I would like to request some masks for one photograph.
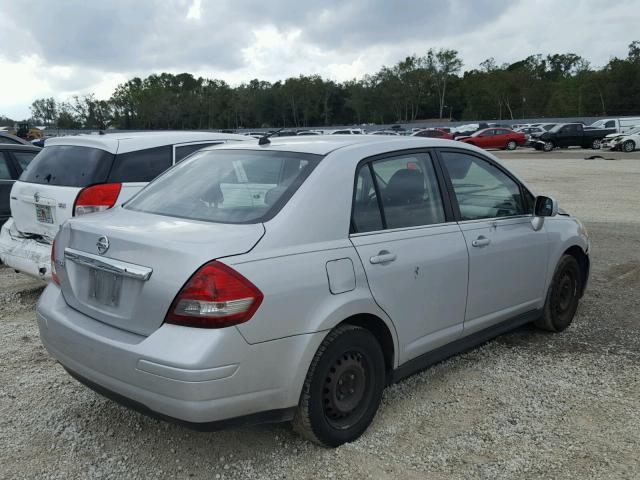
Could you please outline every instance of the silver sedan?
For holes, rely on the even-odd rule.
[[[556,333],[570,326],[589,275],[589,240],[581,222],[559,209],[554,199],[536,194],[491,155],[473,146],[440,139],[333,135],[329,137],[280,138],[255,144],[225,145],[200,151],[163,174],[128,202],[109,211],[71,219],[63,225],[53,245],[53,280],[39,300],[37,317],[43,344],[71,375],[102,394],[147,413],[205,429],[236,424],[292,420],[294,427],[308,439],[327,446],[336,446],[359,437],[373,420],[385,386],[447,357],[528,322]]]

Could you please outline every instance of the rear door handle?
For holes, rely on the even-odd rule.
[[[479,236],[476,240],[472,241],[472,246],[475,247],[481,247],[486,246],[490,244],[490,239],[483,236]]]
[[[370,257],[370,264],[379,264],[388,263],[393,261],[397,258],[396,254],[391,253],[385,250],[381,250],[377,255]]]

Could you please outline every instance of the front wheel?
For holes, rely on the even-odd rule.
[[[546,141],[543,146],[543,150],[546,152],[550,152],[551,151],[555,148],[555,144],[551,141]]]
[[[594,139],[591,144],[591,148],[596,150],[601,148],[601,140],[599,139]]]
[[[563,255],[558,264],[548,291],[543,311],[542,317],[535,322],[536,326],[545,330],[556,332],[560,332],[564,330],[571,324],[576,312],[578,306],[582,282],[580,267],[575,257],[568,255]]]
[[[510,140],[512,141],[507,142],[506,147],[507,150],[514,150],[517,148],[517,144],[516,141]]]
[[[379,343],[372,333],[365,329],[351,325],[344,325],[338,327],[329,333],[318,349],[311,363],[302,391],[300,401],[292,423],[295,430],[309,440],[327,447],[335,447],[358,438],[367,428],[373,419],[378,409],[385,384],[385,365],[383,353]]]
[[[633,140],[628,140],[623,143],[622,148],[623,151],[629,153],[629,152],[633,152],[635,149],[635,144]]]

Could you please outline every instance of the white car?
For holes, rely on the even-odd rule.
[[[129,202],[103,213],[71,219],[63,225],[53,244],[54,277],[37,304],[37,320],[42,343],[72,376],[101,393],[134,408],[203,429],[242,423],[292,420],[296,429],[310,440],[329,447],[352,441],[362,434],[374,418],[385,386],[443,359],[528,322],[555,333],[565,330],[572,322],[589,275],[589,239],[580,221],[559,209],[553,198],[534,195],[528,187],[491,155],[473,146],[439,139],[336,135],[327,137],[290,137],[204,149],[159,177]]]
[[[607,135],[603,140],[601,144],[601,148],[607,148],[613,150],[621,150],[625,152],[631,152],[637,149],[640,149],[640,127],[637,127],[625,134],[615,133]]]
[[[363,134],[363,130],[361,129],[338,129],[340,130],[335,130],[328,132],[329,134],[336,135],[348,135],[359,134]]]
[[[51,244],[62,223],[69,218],[108,209],[129,199],[151,180],[192,153],[205,147],[228,142],[256,142],[251,137],[231,134],[188,131],[167,131],[71,136],[47,139],[46,147],[36,157],[12,188],[10,195],[11,218],[4,224],[0,232],[0,261],[15,270],[47,281],[51,278],[50,264]]]

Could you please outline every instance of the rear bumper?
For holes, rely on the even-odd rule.
[[[48,282],[51,278],[51,264],[50,260],[51,248],[50,244],[40,242],[19,236],[18,232],[13,228],[14,222],[12,218],[5,222],[0,231],[0,261],[15,270]]]
[[[301,335],[250,345],[235,327],[212,330],[164,325],[147,338],[98,322],[67,306],[58,286],[50,284],[42,295],[37,307],[37,318],[42,342],[49,352],[74,376],[106,396],[153,415],[177,420],[200,429],[222,426],[230,420],[251,415],[247,421],[258,422],[288,419],[297,403],[307,369],[317,348],[324,337],[324,332]]]

